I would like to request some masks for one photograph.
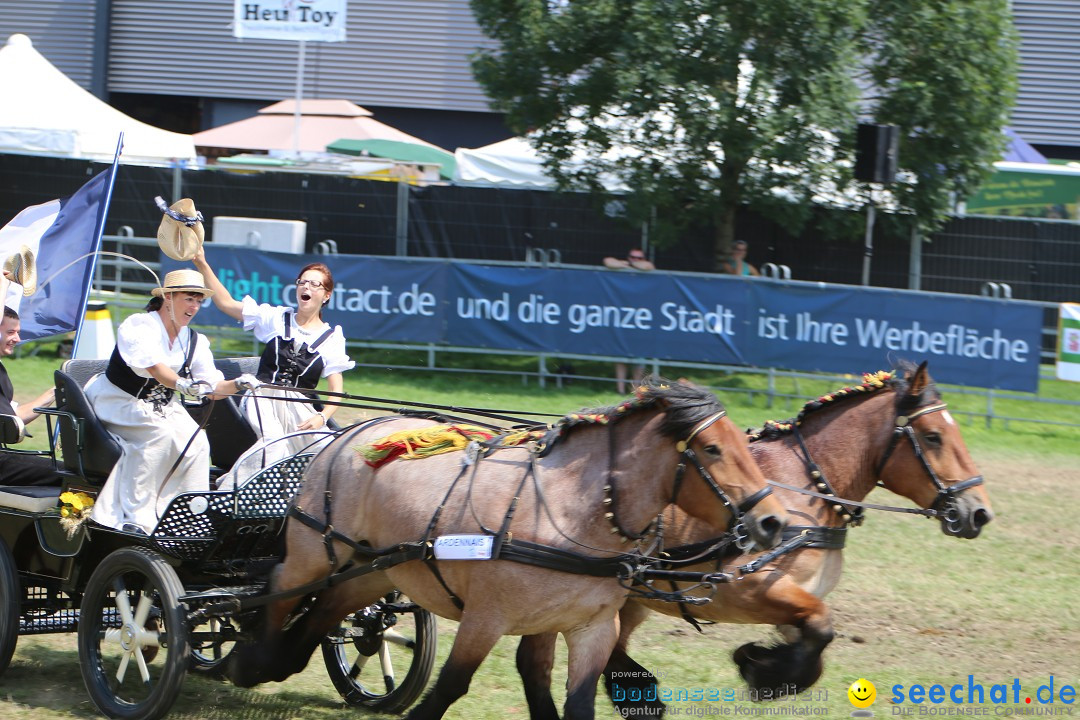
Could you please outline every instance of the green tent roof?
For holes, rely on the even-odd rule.
[[[326,146],[326,151],[356,156],[368,156],[385,158],[405,163],[440,164],[440,176],[447,179],[452,179],[455,169],[455,158],[453,154],[435,147],[393,140],[375,139],[360,140],[352,139],[340,139]]]

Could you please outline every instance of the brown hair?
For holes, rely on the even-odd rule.
[[[320,320],[322,317],[322,307],[329,303],[333,290],[335,284],[332,273],[328,266],[321,262],[313,262],[305,266],[298,272],[297,279],[301,278],[306,271],[313,270],[322,273],[324,277],[323,287],[327,290],[327,298],[320,309],[319,314]]]

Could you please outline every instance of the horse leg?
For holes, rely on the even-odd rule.
[[[829,608],[820,598],[797,587],[786,589],[782,598],[777,598],[775,593],[770,593],[767,601],[783,603],[774,609],[787,614],[787,620],[776,623],[787,642],[769,647],[750,642],[737,649],[732,656],[743,678],[760,699],[775,699],[782,693],[802,692],[814,684],[823,672],[822,653],[834,636]]]
[[[301,601],[302,597],[288,597],[276,602],[268,603],[260,620],[261,630],[257,639],[249,642],[238,642],[226,663],[225,675],[238,687],[251,687],[269,680],[271,675],[276,674],[274,669],[279,663],[279,658],[288,654],[282,651],[282,637],[285,620]],[[302,578],[293,578],[294,569],[286,562],[275,567],[271,574],[270,588],[276,591],[305,584],[309,580]]]
[[[647,619],[650,609],[640,604],[632,601],[625,604],[619,613],[620,625],[619,637],[603,672],[605,689],[620,716],[631,718],[658,718],[664,715],[667,707],[657,697],[657,679],[652,673],[632,659],[627,652],[630,635]]]
[[[440,671],[435,684],[422,701],[407,714],[407,720],[437,720],[443,716],[451,704],[467,693],[473,675],[503,633],[500,625],[492,621],[492,616],[471,614],[466,608],[462,615],[452,648],[445,664]]]
[[[522,637],[516,655],[517,668],[522,680],[531,720],[560,720],[551,692],[551,674],[554,661],[555,646],[557,632]]]
[[[320,592],[311,606],[291,627],[280,635],[279,646],[283,651],[266,680],[280,682],[304,670],[310,660],[312,654],[320,645],[330,631],[339,625],[341,619],[350,613],[373,603],[394,588],[382,572],[377,574],[353,579],[343,584]]]
[[[587,625],[564,633],[568,647],[568,658],[567,697],[564,707],[564,720],[595,720],[595,699],[597,682],[611,653],[617,639],[617,620],[613,619],[598,619]]]

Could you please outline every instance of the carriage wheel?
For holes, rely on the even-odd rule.
[[[212,677],[224,677],[221,671],[223,664],[235,646],[235,630],[229,621],[211,616],[205,623],[205,628],[201,625],[192,629],[190,638],[191,654],[189,670]]]
[[[331,633],[322,643],[323,657],[331,680],[348,705],[364,707],[386,713],[397,713],[405,710],[420,696],[427,684],[434,666],[437,638],[436,620],[432,614],[395,592],[388,595],[381,601],[348,616],[336,632]],[[405,674],[402,678],[396,674],[403,670]]]
[[[179,601],[183,588],[173,568],[159,554],[144,548],[132,547],[114,552],[102,561],[89,580],[82,602],[78,632],[79,655],[84,682],[94,704],[105,716],[129,720],[156,720],[167,713],[181,690],[190,653],[185,608]]]
[[[21,609],[22,590],[18,572],[11,552],[5,542],[0,538],[0,674],[6,671],[15,650],[18,638]]]

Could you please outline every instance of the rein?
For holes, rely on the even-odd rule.
[[[309,396],[305,398],[287,397],[270,397],[264,398],[286,402],[310,402],[313,396],[320,396],[324,398],[338,398],[348,401],[358,401],[382,403],[382,405],[369,405],[328,400],[324,403],[337,406],[358,409],[395,410],[384,405],[394,405],[400,407],[420,408],[470,414],[516,424],[534,426],[538,422],[517,416],[548,417],[555,418],[563,416],[549,413],[518,411],[510,411],[482,408],[461,407],[390,399],[314,389],[300,389],[290,386],[283,386],[266,383],[259,386],[264,388],[297,392]]]

